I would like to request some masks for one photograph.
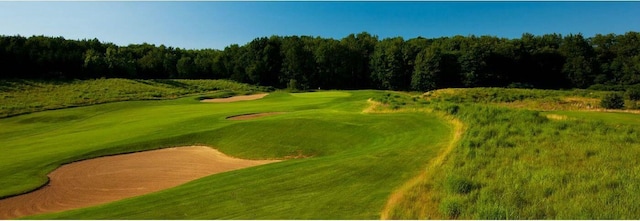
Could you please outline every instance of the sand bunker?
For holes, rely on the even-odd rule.
[[[214,149],[202,146],[171,148],[98,158],[64,165],[49,174],[50,182],[49,184],[33,192],[0,200],[0,219],[11,219],[29,215],[61,211],[97,205],[122,199],[154,192],[176,186],[208,175],[275,162],[279,160],[246,160],[229,157]]]
[[[257,118],[267,116],[281,114],[286,112],[267,112],[265,113],[260,113],[246,114],[231,116],[226,118],[226,119],[233,120],[245,120]]]
[[[222,103],[224,103],[240,101],[254,100],[262,98],[269,94],[266,93],[262,94],[247,95],[239,96],[235,96],[227,98],[206,99],[200,101],[203,102]]]

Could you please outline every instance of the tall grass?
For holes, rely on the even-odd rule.
[[[462,121],[467,127],[461,142],[450,155],[445,164],[433,171],[435,179],[424,179],[409,192],[413,194],[405,198],[395,210],[390,218],[402,219],[406,218],[417,219],[432,218],[445,219],[640,219],[640,193],[640,165],[640,130],[636,125],[623,123],[619,120],[608,122],[605,117],[598,120],[583,118],[550,119],[539,111],[501,107],[489,103],[483,104],[467,102],[466,95],[461,99],[431,99],[429,107],[451,114]],[[513,100],[512,95],[502,99],[499,94],[497,98],[477,98],[473,100]],[[638,118],[636,115],[617,113],[616,117]],[[568,96],[565,92],[541,92],[551,94],[556,93]],[[493,93],[491,89],[483,94]]]

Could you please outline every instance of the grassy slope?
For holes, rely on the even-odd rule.
[[[0,120],[0,147],[5,154],[0,156],[0,187],[0,195],[4,196],[32,189],[46,181],[45,174],[63,163],[104,155],[180,145],[205,144],[213,146],[230,155],[247,158],[282,158],[300,156],[314,156],[310,158],[288,160],[284,162],[211,176],[165,191],[92,208],[41,216],[35,218],[96,219],[104,218],[147,219],[241,218],[294,219],[370,219],[377,218],[389,194],[405,181],[418,174],[421,168],[446,145],[450,126],[437,117],[420,113],[366,114],[360,112],[368,105],[366,100],[381,93],[374,91],[355,91],[351,92],[322,92],[303,94],[274,93],[261,100],[245,102],[218,104],[197,102],[193,97],[164,101],[130,101],[34,113]],[[228,121],[223,118],[232,115],[283,110],[289,113],[246,121]]]
[[[4,117],[40,111],[70,107],[90,105],[118,101],[139,100],[154,100],[174,98],[190,94],[209,92],[217,90],[232,90],[238,92],[264,91],[266,88],[252,86],[224,80],[141,80],[119,79],[96,79],[81,81],[62,81],[58,82],[26,80],[0,81],[0,117]]]
[[[556,102],[563,97],[581,97],[571,92],[560,92],[536,90],[520,91],[501,89],[458,89],[461,94],[436,92],[446,94],[440,98],[430,97],[430,106],[453,114],[467,125],[467,129],[460,143],[443,166],[434,172],[440,179],[424,180],[411,191],[414,195],[406,198],[393,210],[391,218],[450,218],[475,219],[640,219],[639,193],[640,189],[640,131],[637,126],[639,115],[624,113],[607,113],[572,111],[559,111],[550,113],[570,116],[565,119],[549,119],[544,112],[503,107],[505,102],[516,102],[520,100],[541,100],[545,103]],[[493,96],[472,98],[477,91]]]

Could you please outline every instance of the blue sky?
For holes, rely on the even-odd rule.
[[[488,35],[510,38],[518,38],[526,32],[538,35],[550,33],[582,33],[586,36],[611,33],[620,34],[630,31],[640,31],[640,2],[0,2],[0,35],[30,35],[60,36],[70,39],[88,39],[97,38],[104,42],[110,42],[120,45],[146,43],[192,49],[211,48],[221,49],[231,44],[244,44],[257,37],[276,35],[306,35],[340,39],[352,33],[368,32],[381,38],[401,36],[408,39],[420,36],[428,38],[459,35]]]

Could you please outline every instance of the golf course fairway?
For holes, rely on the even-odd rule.
[[[249,160],[283,160],[276,162],[207,176],[173,188],[97,206],[49,214],[23,217],[30,219],[378,219],[390,196],[413,178],[420,175],[443,150],[450,146],[454,132],[454,126],[441,117],[422,111],[407,111],[384,113],[362,112],[372,104],[367,99],[387,93],[382,91],[326,91],[322,92],[296,93],[275,92],[256,100],[243,100],[227,103],[201,102],[195,97],[186,97],[174,100],[117,102],[83,107],[46,111],[0,119],[0,147],[3,153],[0,158],[0,197],[4,198],[34,190],[48,182],[47,174],[65,164],[98,157],[172,147],[197,145],[212,147],[229,156]],[[229,117],[262,113],[277,113],[230,121]]]

